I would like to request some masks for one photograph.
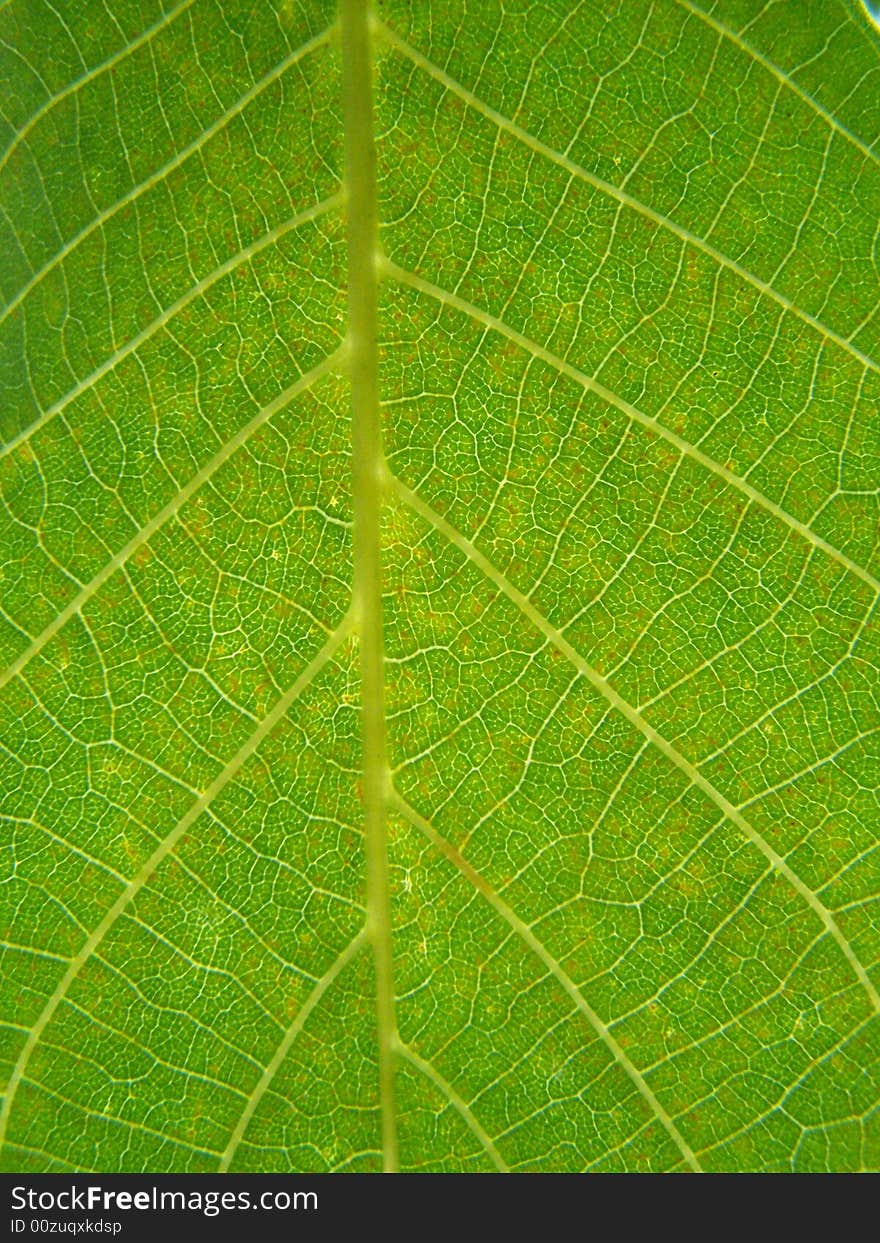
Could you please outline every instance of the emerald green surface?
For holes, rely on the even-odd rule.
[[[856,0],[631,0],[618,4],[520,0],[381,0],[371,14],[372,113],[356,123],[376,144],[346,188],[343,41],[332,2],[5,0],[0,15],[0,815],[3,839],[0,1166],[8,1170],[852,1171],[880,1169],[880,231],[880,33]],[[369,237],[350,261],[347,225],[370,223],[375,206],[378,312],[349,305],[369,266]],[[382,444],[369,395],[348,372],[377,369]],[[384,647],[383,697],[361,673]],[[381,613],[370,595],[373,553],[381,559]],[[352,462],[352,405],[368,449]]]

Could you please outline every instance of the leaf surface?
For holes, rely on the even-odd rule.
[[[880,460],[880,42],[864,6],[850,1],[632,0],[618,4],[382,0],[368,16],[358,0],[242,4],[9,0],[0,9],[0,381],[0,662],[0,805],[8,865],[3,886],[2,1163],[11,1170],[854,1170],[880,1168],[880,935],[878,931]]]

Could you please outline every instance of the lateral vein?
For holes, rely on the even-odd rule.
[[[880,364],[841,334],[828,327],[737,261],[724,254],[710,243],[625,191],[590,172],[566,155],[555,150],[481,100],[476,95],[383,25],[380,29],[382,39],[469,106],[533,151],[554,163],[573,177],[590,185],[706,255],[716,263],[730,271],[849,354],[870,370],[880,373]]]
[[[400,480],[392,476],[391,485],[405,504],[443,535],[494,584],[571,664],[580,671],[599,693],[721,810],[760,851],[810,907],[838,946],[868,997],[874,1010],[880,1014],[880,997],[866,970],[829,910],[783,858],[728,799],[674,746],[653,727],[577,650],[493,564],[463,535]]]
[[[865,583],[876,593],[880,594],[880,582],[867,570],[742,478],[719,463],[690,442],[619,396],[596,380],[506,324],[503,320],[386,259],[383,265],[389,276],[443,304],[448,305],[494,330],[619,410],[631,420],[650,430],[673,446],[682,454],[697,462],[796,532]]]
[[[317,981],[281,1040],[248,1099],[231,1135],[218,1167],[218,1172],[226,1172],[254,1114],[263,1096],[270,1086],[294,1042],[323,995],[350,962],[354,959],[364,943],[366,929],[361,929],[341,952],[322,977]]]
[[[165,164],[98,215],[65,243],[59,251],[25,284],[0,313],[0,325],[9,317],[39,283],[91,234],[101,227],[124,207],[135,201],[166,178],[242,112],[259,95],[296,63],[328,42],[333,30],[331,26],[292,52],[260,79],[214,122]]]
[[[350,612],[226,765],[146,860],[77,952],[34,1024],[10,1075],[0,1111],[0,1149],[4,1143],[13,1102],[32,1055],[44,1032],[74,981],[119,918],[192,825],[235,776],[273,728],[280,723],[292,704],[330,660],[352,631],[353,619]]]
[[[393,800],[400,811],[461,873],[488,902],[542,963],[546,969],[560,984],[578,1011],[583,1015],[648,1104],[692,1171],[700,1173],[702,1169],[694,1153],[637,1068],[627,1055],[608,1027],[586,1000],[574,982],[525,922],[519,918],[495,891],[486,879],[419,813],[396,792]]]
[[[416,1069],[444,1095],[478,1140],[499,1172],[509,1173],[510,1169],[499,1152],[494,1142],[477,1118],[470,1107],[451,1085],[436,1069],[431,1062],[424,1059],[409,1046],[401,1042],[399,1046],[400,1055]]]
[[[43,412],[23,430],[0,447],[0,460],[32,437],[36,432],[77,398],[92,388],[96,383],[176,317],[183,309],[227,275],[300,226],[329,213],[341,203],[341,194],[334,194],[282,223],[226,260],[215,269],[199,280],[140,331],[121,346],[101,364]]]
[[[147,542],[249,438],[258,428],[323,375],[332,370],[339,357],[338,349],[272,400],[233,436],[223,446],[102,568],[69,602],[65,607],[0,674],[0,690],[28,664],[118,569],[124,565],[137,549]]]
[[[880,165],[880,156],[854,133],[841,123],[817,100],[797,84],[793,78],[746,40],[711,14],[704,11],[690,0],[675,0],[680,6],[756,62],[802,101],[834,131],[851,144],[867,159]]]
[[[0,157],[0,173],[4,169],[10,158],[44,116],[65,99],[81,90],[90,82],[113,68],[136,51],[150,42],[192,6],[195,0],[183,0],[177,7],[167,12],[156,22],[147,28],[136,38],[123,46],[116,52],[70,83],[55,95],[50,95],[22,126]]]

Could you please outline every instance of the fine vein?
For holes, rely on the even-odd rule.
[[[55,255],[25,284],[0,313],[0,323],[4,322],[17,308],[37,285],[88,237],[97,229],[101,228],[125,206],[138,200],[151,189],[165,180],[192,155],[201,149],[218,133],[245,110],[247,106],[290,68],[323,45],[329,40],[333,28],[329,28],[288,55],[244,93],[221,116],[167,162],[98,215],[67,241]]]
[[[30,133],[42,118],[65,99],[85,88],[88,84],[130,57],[139,49],[147,45],[191,7],[195,0],[183,0],[177,7],[168,11],[157,21],[145,29],[138,37],[120,47],[118,51],[81,75],[55,94],[48,97],[45,101],[19,129],[0,158],[0,172],[4,168],[17,149],[26,141]]]
[[[119,347],[98,366],[43,412],[30,424],[0,447],[0,460],[12,452],[21,444],[30,440],[36,432],[80,396],[94,387],[98,382],[169,323],[187,306],[240,266],[247,264],[264,250],[280,240],[289,232],[332,211],[340,202],[340,194],[334,194],[283,222],[230,257],[209,273],[200,279],[140,331]]]
[[[675,0],[681,7],[704,23],[727,41],[759,64],[777,81],[782,84],[803,102],[833,130],[848,142],[865,158],[875,163],[880,163],[879,155],[852,131],[842,124],[814,97],[798,85],[792,76],[763,54],[734,30],[722,22],[714,15],[705,11],[689,0]]]
[[[489,1134],[480,1123],[469,1106],[431,1062],[424,1059],[410,1047],[401,1042],[399,1049],[401,1057],[407,1061],[437,1088],[459,1114],[465,1123],[478,1140],[499,1172],[508,1173],[510,1170]]]

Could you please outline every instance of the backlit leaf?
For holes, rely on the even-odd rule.
[[[12,1170],[857,1170],[879,1168],[880,506],[880,35],[856,0],[581,0],[377,0],[374,12],[325,0],[8,0],[0,6],[0,548],[0,802],[7,868],[2,889],[2,1163]]]

